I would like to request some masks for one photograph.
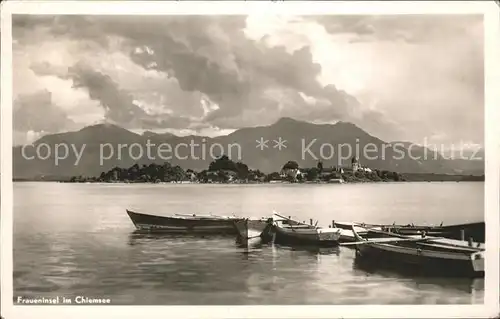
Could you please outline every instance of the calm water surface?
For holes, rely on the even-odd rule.
[[[304,220],[314,219],[326,227],[332,220],[380,223],[448,224],[480,221],[484,220],[484,183],[393,183],[330,185],[291,185],[287,184],[245,185],[178,185],[14,183],[14,296],[39,297],[84,295],[92,298],[109,297],[113,304],[355,304],[406,304],[483,303],[484,280],[409,277],[385,270],[360,268],[354,261],[354,251],[345,247],[328,251],[300,250],[271,246],[248,250],[239,247],[231,237],[196,238],[137,234],[124,209],[129,208],[148,213],[160,214],[206,212],[252,216],[269,216],[273,210]]]

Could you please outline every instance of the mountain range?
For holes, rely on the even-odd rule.
[[[20,179],[29,179],[44,176],[95,176],[114,167],[129,167],[137,163],[141,165],[153,163],[159,164],[167,161],[182,168],[200,171],[206,169],[214,157],[225,154],[235,161],[242,161],[250,167],[268,173],[280,170],[284,163],[291,160],[296,161],[302,167],[311,167],[322,161],[324,167],[339,166],[350,166],[352,156],[357,156],[362,166],[404,173],[427,173],[477,175],[484,175],[484,160],[452,159],[444,158],[439,152],[406,142],[386,142],[369,134],[352,123],[340,122],[333,124],[315,124],[288,118],[283,118],[268,126],[242,128],[228,135],[215,137],[195,136],[179,136],[169,133],[158,133],[147,131],[141,135],[112,124],[100,124],[86,127],[78,131],[53,134],[44,136],[25,148],[18,146],[13,146],[13,177]],[[59,159],[57,165],[54,151],[58,147],[63,156],[65,148],[62,144],[68,147],[68,156],[64,159]],[[37,156],[35,151],[38,146],[41,154],[44,158],[49,147],[52,153],[46,160]],[[141,147],[144,155],[137,160]],[[178,152],[171,159],[167,157],[174,154],[177,146]],[[150,156],[146,156],[149,142]],[[119,144],[128,146],[119,150]],[[159,156],[158,150],[162,150],[163,158]],[[114,155],[109,156],[112,147]],[[193,143],[193,152],[189,149]],[[81,158],[76,154],[81,152]],[[485,154],[483,150],[478,154]],[[351,155],[348,149],[350,145]]]

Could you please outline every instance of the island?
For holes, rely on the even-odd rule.
[[[373,169],[359,165],[357,158],[353,157],[350,167],[341,167],[337,166],[325,167],[321,161],[315,167],[301,168],[296,161],[287,161],[279,172],[265,173],[257,169],[251,169],[245,163],[232,161],[228,156],[222,155],[211,162],[208,168],[198,172],[191,169],[185,170],[178,165],[173,165],[167,162],[160,165],[152,163],[148,165],[135,164],[128,168],[116,167],[97,176],[74,176],[70,178],[56,178],[55,181],[75,183],[211,183],[236,184],[259,183],[334,183],[338,184],[347,183],[388,182],[431,181],[484,181],[484,176],[472,176],[437,174],[404,174],[392,171]]]

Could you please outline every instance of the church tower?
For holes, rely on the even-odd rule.
[[[354,156],[351,161],[351,167],[353,172],[357,171],[360,167],[360,165],[358,159]]]

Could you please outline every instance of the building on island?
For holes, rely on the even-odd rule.
[[[354,156],[351,160],[351,164],[350,167],[339,167],[339,172],[342,174],[346,172],[353,172],[351,173],[358,172],[372,172],[372,170],[370,168],[362,166],[358,158]]]
[[[351,161],[351,168],[353,172],[358,171],[360,167],[360,165],[359,161],[357,157],[353,157]]]
[[[290,161],[285,164],[279,173],[279,178],[289,180],[293,180],[324,181],[332,183],[340,183],[344,182],[342,174],[348,173],[353,174],[357,172],[371,172],[373,171],[369,168],[361,166],[359,159],[356,157],[352,157],[350,161],[350,165],[342,166],[341,165],[328,167],[320,161],[317,163],[316,167],[310,168],[300,168],[296,161]]]

